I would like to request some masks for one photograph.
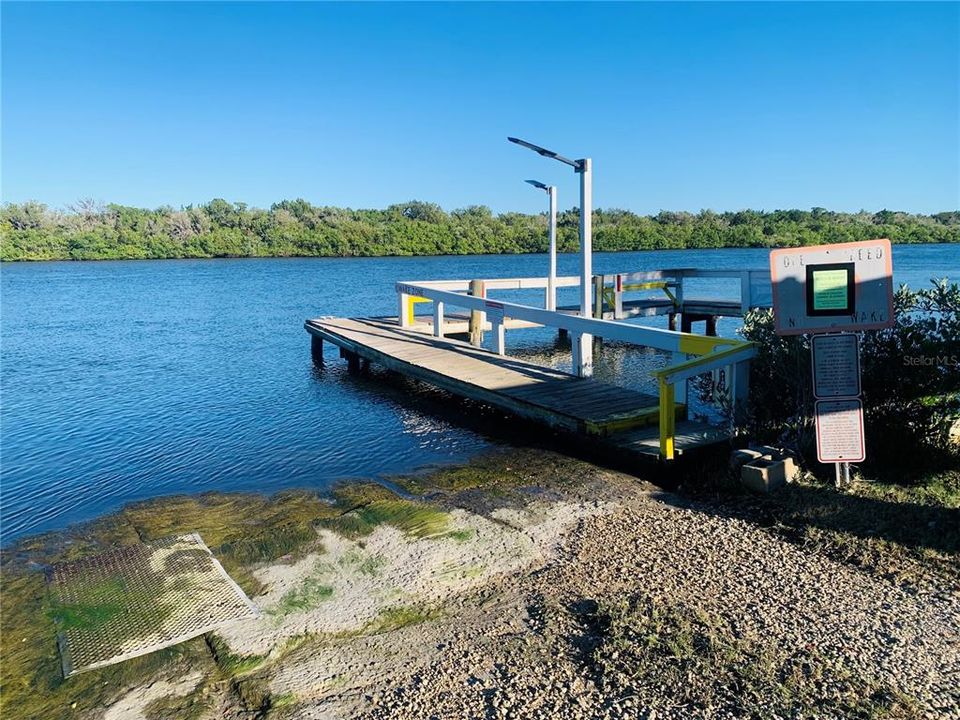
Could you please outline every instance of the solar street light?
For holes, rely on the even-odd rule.
[[[550,150],[521,139],[507,136],[508,141],[529,149],[544,157],[554,159],[573,167],[575,172],[580,175],[580,317],[592,317],[592,160],[588,158],[572,160]],[[592,335],[583,334],[574,340],[574,364],[580,376],[592,376]]]
[[[549,269],[547,281],[546,310],[556,310],[556,283],[557,261],[557,188],[535,180],[526,180],[525,182],[536,188],[547,192],[549,199],[548,230],[549,244]]]

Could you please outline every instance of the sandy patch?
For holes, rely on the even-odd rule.
[[[187,695],[196,688],[203,678],[203,674],[199,672],[194,672],[177,682],[171,682],[167,680],[159,680],[147,685],[133,689],[108,708],[102,716],[102,720],[147,720],[144,709],[153,701],[168,697],[181,697]]]
[[[303,634],[334,634],[376,629],[377,623],[391,623],[395,613],[443,603],[451,597],[490,583],[495,578],[546,562],[561,534],[580,520],[603,511],[606,506],[602,503],[538,502],[524,510],[496,511],[491,519],[460,509],[450,511],[449,531],[435,537],[413,538],[390,526],[378,526],[370,536],[354,541],[324,530],[320,531],[325,553],[306,556],[294,564],[269,566],[255,573],[267,590],[253,600],[264,614],[258,619],[240,622],[218,632],[237,655],[266,655]]]

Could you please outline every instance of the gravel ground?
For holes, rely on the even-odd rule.
[[[277,676],[274,691],[295,691],[311,661],[321,665],[335,656],[351,658],[349,680],[322,684],[290,713],[295,718],[627,718],[816,717],[883,716],[880,706],[892,717],[960,718],[960,599],[944,590],[901,587],[858,569],[806,551],[714,505],[686,502],[666,493],[622,491],[618,499],[559,537],[545,565],[504,578],[447,606],[445,618],[372,638],[351,638],[321,651],[306,649],[283,665],[301,670]],[[698,676],[697,655],[663,656],[642,669],[632,643],[618,648],[611,638],[611,620],[601,609],[627,602],[641,627],[664,607],[680,618],[709,618],[714,636],[713,654],[734,665],[750,660],[750,668],[734,669],[735,682]],[[765,664],[757,657],[785,660],[801,674],[794,698],[768,703],[763,693],[778,692],[783,677],[757,678]],[[687,686],[708,685],[697,702],[677,695],[677,672]],[[716,639],[723,647],[763,649],[760,654],[717,654]],[[860,705],[865,689],[898,702]],[[742,700],[753,690],[760,699],[748,707]],[[669,625],[656,641],[671,642]]]

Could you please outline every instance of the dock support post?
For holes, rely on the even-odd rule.
[[[567,338],[569,334],[569,331],[565,328],[558,328],[558,339],[563,340]]]
[[[323,366],[323,339],[319,336],[311,334],[311,355],[313,363],[318,366]]]
[[[401,328],[406,328],[411,327],[413,323],[412,312],[412,306],[410,302],[410,298],[411,296],[405,293],[398,293],[398,323]]]
[[[690,313],[685,312],[681,314],[681,331],[685,333],[692,333],[692,326],[693,318]]]
[[[675,453],[675,417],[676,413],[674,391],[674,386],[661,377],[659,381],[659,438],[661,459],[673,460]]]
[[[677,312],[671,312],[668,316],[668,329],[672,331],[677,331]]]
[[[503,321],[494,319],[496,320],[492,320],[492,328],[494,335],[494,348],[496,353],[501,356],[505,355],[505,325]]]
[[[482,343],[483,339],[483,326],[485,313],[481,311],[471,309],[468,325],[469,337],[469,341],[471,345],[479,347]],[[485,292],[484,284],[482,280],[471,280],[469,284],[468,294],[475,297],[485,297]]]
[[[444,303],[441,301],[434,301],[433,324],[434,336],[438,338],[443,338],[444,311]]]
[[[604,297],[603,293],[604,285],[604,277],[601,275],[595,275],[593,278],[594,305],[593,310],[593,317],[597,319],[603,319],[604,305]]]
[[[360,357],[355,353],[344,348],[340,348],[340,357],[346,359],[348,364],[348,371],[351,373],[358,373],[360,370]]]
[[[706,317],[706,336],[717,336],[717,326],[718,316],[714,315],[710,315]]]
[[[593,211],[592,194],[592,162],[590,158],[582,158],[575,166],[575,170],[580,176],[580,281],[579,285],[580,303],[580,316],[586,318],[592,317],[592,289],[590,285],[593,276],[592,267],[592,215]],[[581,377],[589,377],[593,375],[593,346],[592,337],[588,334],[582,334],[575,339],[575,366],[576,374]]]
[[[573,364],[573,372],[579,377],[593,377],[593,356],[594,344],[597,339],[593,335],[585,333],[574,332],[571,337]]]

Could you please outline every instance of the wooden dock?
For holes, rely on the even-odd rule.
[[[538,365],[521,359],[503,356],[455,339],[428,336],[420,329],[402,329],[394,319],[366,318],[362,319],[325,318],[305,321],[305,329],[312,335],[314,359],[322,362],[322,342],[329,342],[339,347],[342,355],[355,366],[363,359],[461,396],[481,402],[544,425],[585,436],[621,450],[647,456],[659,457],[661,449],[659,428],[660,410],[658,397]],[[726,431],[706,424],[684,420],[686,407],[677,403],[676,418],[675,450],[678,455],[697,447],[724,441],[730,436]]]

